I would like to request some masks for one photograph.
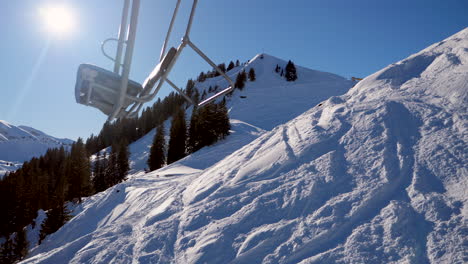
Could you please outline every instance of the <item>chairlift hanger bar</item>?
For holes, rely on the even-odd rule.
[[[164,83],[166,82],[185,98],[189,103],[193,104],[193,102],[188,96],[183,93],[182,89],[178,88],[174,83],[167,79],[167,77],[184,48],[188,45],[190,47],[230,83],[228,88],[201,102],[198,106],[202,106],[214,100],[220,96],[229,92],[233,89],[234,85],[233,81],[212,61],[190,40],[190,36],[198,0],[194,0],[192,6],[189,19],[184,36],[180,45],[176,48],[176,53],[170,64],[162,75],[160,80],[154,91],[147,94],[142,94],[130,109],[127,114],[129,116],[135,116],[141,109],[144,103],[154,99]],[[166,55],[166,50],[180,6],[181,0],[178,0],[175,7],[167,33],[160,54],[160,63],[164,59],[164,55]],[[130,41],[134,42],[136,27],[136,23],[138,16],[138,12],[135,12],[135,8],[139,9],[140,0],[133,0],[132,13],[129,31],[129,37],[127,49],[133,49],[130,45]],[[117,105],[116,111],[109,118],[109,120],[113,120],[119,113],[120,105]],[[153,87],[149,87],[149,85],[144,85],[144,91],[151,91]],[[123,89],[121,89],[121,102],[125,94]],[[125,17],[123,14],[122,18],[122,22],[125,22]],[[128,67],[124,62],[123,68],[126,69]],[[122,86],[126,75],[123,74]],[[124,8],[128,8],[128,3]],[[121,24],[121,33],[123,28]],[[119,34],[120,39],[121,34]]]
[[[181,1],[182,0],[177,0],[176,6],[174,10],[173,15],[171,19],[170,25],[167,32],[163,46],[160,53],[160,60],[161,62],[165,54],[165,49],[166,51],[168,41],[170,38],[171,33],[173,28],[179,8]]]
[[[125,0],[122,15],[121,22],[118,35],[118,43],[115,60],[116,62],[114,65],[114,73],[120,74],[121,59],[123,50],[123,45],[125,41],[127,32],[126,28],[128,16],[129,0]]]
[[[120,88],[120,95],[112,113],[108,118],[108,121],[110,121],[117,117],[121,110],[124,103],[125,98],[127,91],[130,69],[132,60],[137,28],[139,10],[140,4],[140,0],[133,0],[132,5],[129,28],[128,33],[126,44],[127,45],[125,51],[124,62],[122,66],[122,78]],[[119,40],[115,64],[114,67],[114,72],[119,73],[120,63],[120,57],[122,52],[123,46],[123,39],[125,38],[126,32],[125,31],[128,13],[129,3],[130,0],[125,0],[124,4],[124,8],[119,33]]]

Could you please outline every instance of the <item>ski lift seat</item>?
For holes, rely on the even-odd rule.
[[[113,112],[114,106],[118,101],[120,97],[121,76],[115,73],[90,64],[81,64],[78,69],[77,78],[75,89],[75,94],[76,102],[82,104],[92,106],[101,110],[104,114],[109,115]],[[127,95],[124,101],[123,110],[131,104],[135,102],[131,97],[135,97],[143,91],[143,87],[135,81],[129,80],[128,82]]]

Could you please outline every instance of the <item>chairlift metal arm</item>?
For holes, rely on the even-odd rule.
[[[191,98],[186,95],[181,89],[176,86],[173,82],[166,78],[165,81],[171,86],[185,98],[189,103],[194,104],[194,103]]]
[[[108,121],[113,120],[119,114],[124,103],[125,97],[127,93],[128,83],[130,70],[132,59],[135,41],[136,35],[136,31],[138,20],[138,16],[140,4],[140,0],[133,0],[132,5],[128,35],[127,45],[125,53],[123,69],[122,74],[122,80],[120,88],[120,96],[118,102],[114,107],[113,113],[108,117]]]
[[[142,107],[144,102],[147,102],[154,99],[154,98],[157,94],[161,88],[165,81],[167,81],[167,76],[170,72],[180,54],[186,45],[186,44],[187,43],[183,42],[177,47],[177,51],[173,59],[167,68],[167,69],[161,76],[157,86],[156,87],[152,93],[151,91],[147,94],[139,97],[129,110],[127,115],[133,115],[139,112]],[[173,86],[177,87],[172,82]],[[184,96],[184,99],[186,95],[182,93]],[[148,87],[143,87],[146,88]]]
[[[184,38],[186,37],[188,38],[190,34],[191,29],[193,22],[193,20],[195,13],[198,2],[198,0],[194,0],[193,2],[191,11],[189,19],[186,30]]]
[[[164,81],[160,81],[154,92],[134,99],[135,102],[129,110],[127,115],[131,115],[138,112],[141,108],[144,102],[151,100],[153,99],[161,87]],[[169,38],[177,15],[181,0],[178,0],[176,7],[174,11],[166,37],[161,50],[160,57],[160,63],[162,59],[163,59]],[[128,12],[128,4],[129,0],[125,0],[124,8],[122,18],[119,34],[119,39],[121,35],[120,33],[124,32],[123,30],[126,25],[126,23]],[[108,121],[111,121],[118,113],[116,110],[113,115],[109,116]]]
[[[152,100],[157,94],[165,81],[183,96],[189,103],[193,104],[193,101],[179,88],[171,81],[167,79],[167,77],[184,48],[188,45],[201,57],[210,65],[222,76],[227,80],[230,86],[226,89],[201,102],[198,106],[201,106],[212,101],[218,97],[229,92],[234,88],[234,84],[230,77],[226,74],[206,55],[191,41],[189,37],[191,30],[198,0],[194,0],[191,11],[185,34],[180,45],[177,48],[177,52],[173,60],[161,78],[155,90],[146,95],[139,97],[136,103],[130,108],[129,113],[138,112],[141,108],[144,102]],[[168,41],[180,4],[180,0],[178,0],[171,21],[161,53],[160,62],[164,56]]]
[[[198,0],[194,0],[193,3],[191,11],[189,20],[183,40],[183,44],[189,45],[194,51],[198,54],[209,64],[221,75],[226,79],[232,88],[234,87],[234,84],[230,77],[225,74],[211,59],[207,56],[191,41],[189,36],[190,34],[196,9],[198,2]]]
[[[234,88],[234,84],[230,77],[223,72],[218,66],[205,55],[195,44],[188,39],[187,40],[187,44],[197,53],[209,64],[221,75],[228,81],[230,86]]]
[[[233,87],[229,86],[229,87],[223,90],[208,98],[199,103],[198,106],[201,107],[213,101],[217,98],[230,92],[233,90]]]
[[[167,44],[171,34],[176,18],[181,1],[182,0],[178,0],[176,4],[170,24],[168,31],[166,35],[165,41],[164,41],[162,49],[161,48],[160,59],[159,59],[161,62],[164,57],[166,48],[167,48]]]
[[[130,0],[125,0],[124,2],[124,6],[122,14],[121,22],[119,30],[118,39],[118,43],[114,67],[114,73],[119,74],[120,72],[121,62],[122,58],[123,47],[126,37],[127,32],[126,29],[127,22],[128,16],[128,11]],[[103,50],[103,45],[102,48]],[[104,54],[104,49],[103,52]]]

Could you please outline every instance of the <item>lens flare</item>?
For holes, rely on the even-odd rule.
[[[73,13],[71,9],[65,6],[49,6],[38,9],[44,26],[47,31],[51,33],[60,35],[67,34],[71,33],[75,26],[75,18]]]

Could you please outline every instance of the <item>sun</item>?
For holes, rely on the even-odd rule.
[[[68,34],[72,32],[75,26],[75,22],[76,20],[73,11],[69,7],[63,6],[49,6],[47,7],[43,7],[39,9],[39,11],[42,21],[43,25],[47,31],[53,34],[60,35]]]

